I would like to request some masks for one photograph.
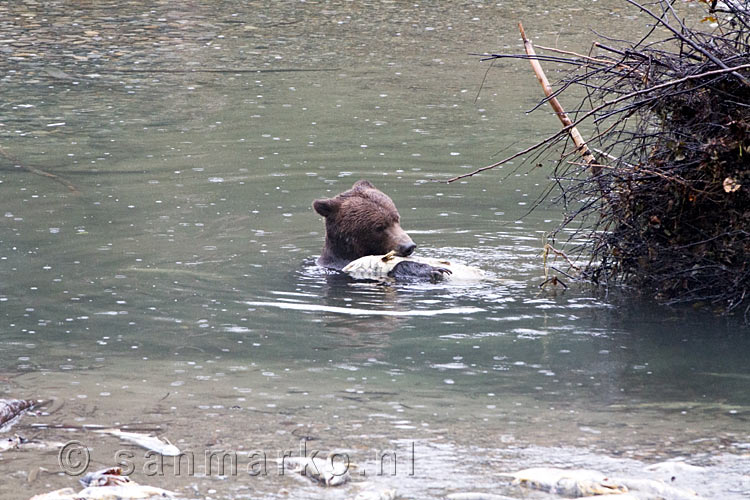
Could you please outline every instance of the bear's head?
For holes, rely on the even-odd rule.
[[[325,218],[326,232],[325,246],[317,264],[322,266],[340,269],[350,262],[366,255],[381,255],[393,251],[402,256],[409,256],[417,246],[400,225],[400,216],[392,200],[368,181],[360,180],[354,184],[352,188],[332,198],[314,200],[313,205],[314,210]]]

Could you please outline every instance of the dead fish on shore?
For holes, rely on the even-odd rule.
[[[706,500],[705,497],[699,496],[695,491],[667,484],[663,481],[650,479],[614,478],[597,471],[581,469],[572,470],[553,468],[532,468],[502,475],[513,478],[512,484],[523,486],[567,497],[577,497],[596,496],[596,498],[608,498],[624,500]],[[694,471],[701,468],[687,465],[678,465],[677,467]]]
[[[34,496],[29,500],[76,500],[78,494],[72,489],[74,488],[67,487],[61,489],[55,490],[47,493],[39,494]]]
[[[112,486],[118,486],[124,484],[133,483],[128,476],[122,474],[122,469],[118,467],[113,467],[111,468],[103,469],[101,470],[87,473],[78,481],[85,487]]]
[[[622,483],[629,488],[636,498],[641,499],[690,500],[706,500],[704,496],[699,496],[696,492],[667,484],[661,481],[650,479],[633,479],[623,478]]]
[[[357,484],[361,489],[354,499],[355,500],[395,500],[397,493],[395,489],[384,485],[373,484],[367,482]]]
[[[20,444],[28,442],[27,440],[19,435],[16,435],[12,437],[4,438],[0,439],[0,452],[2,452],[11,449],[18,448]]]
[[[289,465],[293,471],[314,481],[326,486],[337,486],[345,483],[350,479],[349,470],[349,465],[329,459],[302,457],[285,457],[278,460],[279,465],[282,469],[281,473],[283,474],[283,467]]]
[[[478,492],[466,492],[462,493],[455,493],[447,495],[447,500],[517,500],[510,497],[488,493]]]
[[[133,443],[137,445],[165,456],[179,456],[182,452],[175,446],[168,442],[162,441],[159,437],[149,435],[122,431],[118,429],[101,429],[92,432],[108,434]]]
[[[85,487],[82,491],[76,492],[69,487],[34,496],[29,500],[122,500],[160,498],[173,498],[176,493],[156,487],[141,485],[123,475],[121,468],[110,468],[86,474],[80,481]]]
[[[573,498],[598,495],[607,495],[627,493],[628,489],[623,483],[614,480],[597,471],[580,469],[574,470],[551,468],[530,468],[516,472],[505,474],[513,479],[512,484]]]
[[[20,417],[24,412],[33,408],[37,403],[36,401],[28,400],[6,399],[0,399],[0,432],[7,431]]]

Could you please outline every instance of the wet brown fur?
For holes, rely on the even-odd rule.
[[[323,251],[317,261],[318,265],[341,270],[347,263],[367,255],[379,255],[394,251],[399,255],[405,256],[410,254],[415,246],[410,237],[400,226],[400,216],[393,201],[385,194],[376,188],[369,181],[361,180],[354,184],[352,188],[332,198],[315,200],[312,205],[316,212],[325,218],[326,236]]]

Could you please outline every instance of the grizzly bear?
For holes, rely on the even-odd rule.
[[[323,251],[316,263],[323,267],[340,270],[353,260],[370,255],[381,255],[394,251],[398,256],[407,257],[415,250],[416,245],[400,225],[400,215],[392,200],[368,181],[360,180],[354,184],[352,188],[332,198],[315,200],[312,206],[317,213],[325,218],[326,235]],[[424,277],[435,279],[450,271],[444,268],[413,261],[405,261],[398,264],[389,275],[396,277]]]

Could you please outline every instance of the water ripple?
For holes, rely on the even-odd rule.
[[[457,307],[429,310],[373,310],[369,309],[327,306],[315,304],[278,302],[245,301],[244,304],[256,307],[274,307],[282,309],[297,310],[313,312],[319,311],[357,316],[396,316],[401,317],[424,316],[433,316],[447,314],[471,314],[484,311],[484,309],[476,307]]]

